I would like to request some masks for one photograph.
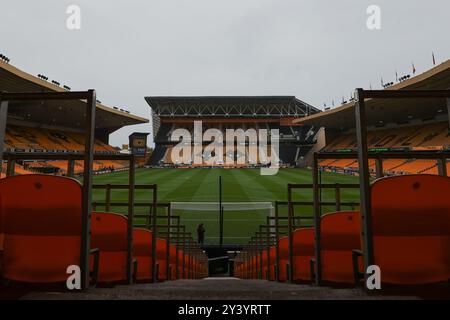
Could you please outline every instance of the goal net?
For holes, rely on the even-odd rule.
[[[259,230],[259,226],[267,224],[267,216],[274,216],[274,207],[272,202],[222,202],[223,214],[223,244],[246,244],[255,233]],[[205,244],[220,244],[220,206],[219,202],[171,202],[172,214],[180,216],[181,224],[185,225],[188,232],[191,232],[195,239],[197,239],[196,229],[199,224],[203,223],[205,228]]]

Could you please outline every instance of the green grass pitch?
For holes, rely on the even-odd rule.
[[[275,176],[261,176],[259,169],[200,169],[136,169],[136,184],[158,184],[158,202],[219,202],[219,177],[222,176],[222,202],[262,202],[287,201],[287,183],[312,183],[312,174],[310,170],[302,169],[281,169]],[[246,243],[260,225],[266,223],[267,209],[259,212],[253,211],[234,212],[224,211],[224,242],[231,244]],[[195,235],[196,226],[201,222],[205,223],[206,231],[206,243],[213,244],[218,243],[219,229],[218,211],[208,212],[209,211],[198,212],[174,210],[173,214],[180,215],[182,224],[186,225],[187,229]],[[128,171],[123,171],[94,177],[94,184],[128,184]],[[353,176],[331,173],[321,173],[321,183],[358,183],[358,178]],[[341,201],[357,201],[359,197],[359,189],[347,189],[342,192]],[[312,201],[312,190],[297,190],[293,196],[293,201]],[[128,201],[128,191],[115,190],[110,197],[113,202]],[[147,190],[136,190],[136,202],[151,200],[151,192]],[[295,207],[295,215],[311,216],[312,211],[311,206]],[[334,201],[334,190],[322,190],[322,201]],[[94,190],[93,201],[105,201],[105,192],[101,190]],[[126,214],[126,208],[112,207],[112,211]],[[142,214],[149,213],[147,208],[136,208],[135,212]],[[280,215],[286,215],[287,207],[280,207]],[[323,207],[323,213],[333,211],[333,208]],[[143,223],[142,219],[135,219],[136,224]],[[308,225],[309,221],[304,221],[304,225]]]

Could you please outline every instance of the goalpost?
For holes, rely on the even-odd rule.
[[[179,215],[182,222],[192,234],[196,236],[196,229],[199,224],[203,223],[206,229],[205,244],[243,244],[247,243],[251,236],[258,230],[259,226],[267,223],[267,216],[273,217],[275,213],[275,209],[272,202],[171,202],[171,206],[173,213]]]

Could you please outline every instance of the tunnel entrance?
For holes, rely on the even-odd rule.
[[[242,245],[203,245],[200,249],[204,250],[208,258],[208,265],[209,277],[234,277],[234,259],[237,254],[242,250]]]

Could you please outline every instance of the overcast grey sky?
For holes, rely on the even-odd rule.
[[[418,73],[432,67],[431,52],[435,52],[437,61],[442,62],[450,58],[450,43],[448,39],[450,28],[450,1],[446,0],[250,0],[72,0],[2,1],[0,9],[0,52],[10,57],[12,64],[32,74],[42,73],[72,87],[72,90],[96,89],[99,99],[107,105],[125,108],[135,114],[150,118],[150,109],[144,100],[144,96],[159,95],[294,95],[308,103],[319,107],[349,96],[355,87],[380,87],[380,76],[387,82],[395,80],[395,69],[401,75],[411,72],[411,62],[415,63]],[[113,134],[110,142],[114,145],[126,144],[128,134],[134,131],[151,132],[151,124],[125,128]],[[68,30],[66,9],[73,3],[81,8],[81,30]],[[381,30],[368,30],[366,8],[373,4],[381,8]]]

